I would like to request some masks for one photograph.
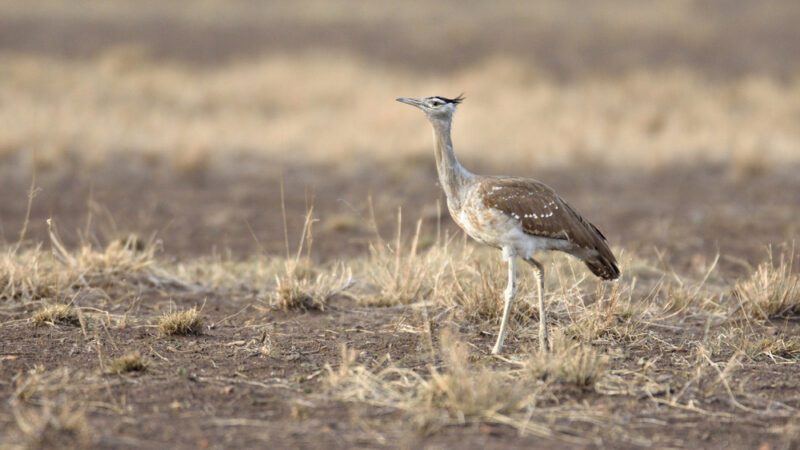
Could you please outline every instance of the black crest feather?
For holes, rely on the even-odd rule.
[[[435,97],[447,103],[459,104],[464,100],[465,100],[464,94],[463,93],[461,94],[455,98],[448,98],[440,96]]]

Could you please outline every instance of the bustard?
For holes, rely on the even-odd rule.
[[[454,152],[451,137],[452,119],[457,106],[463,99],[462,95],[454,99],[436,96],[419,99],[398,97],[397,101],[417,107],[423,111],[432,125],[434,133],[434,151],[439,181],[446,195],[448,209],[452,218],[469,236],[482,243],[502,250],[502,256],[508,267],[508,283],[504,293],[504,308],[499,332],[492,354],[500,353],[506,336],[509,317],[516,291],[516,262],[519,257],[533,266],[537,282],[539,318],[539,344],[542,351],[548,351],[548,338],[544,300],[544,267],[533,257],[542,250],[556,250],[565,252],[582,260],[594,274],[606,280],[617,279],[620,275],[616,260],[600,230],[575,211],[548,186],[534,179],[500,176],[484,176],[471,173],[460,164]]]

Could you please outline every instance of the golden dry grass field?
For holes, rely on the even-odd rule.
[[[735,448],[790,449],[800,445],[800,253],[795,247],[800,225],[800,5],[792,1],[638,1],[440,2],[76,1],[0,2],[0,401],[0,448]],[[504,356],[489,355],[502,312],[505,271],[498,252],[469,241],[448,217],[434,167],[430,128],[420,113],[393,101],[398,96],[454,95],[467,92],[454,123],[454,143],[463,163],[474,172],[530,176],[546,182],[601,229],[619,257],[623,276],[616,283],[599,282],[579,262],[557,253],[544,256],[552,352],[539,354],[533,274],[524,268]]]

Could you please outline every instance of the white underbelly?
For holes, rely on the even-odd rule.
[[[465,211],[461,211],[457,220],[466,233],[474,239],[487,245],[502,249],[507,248],[511,250],[518,256],[522,258],[530,258],[540,251],[549,250],[556,250],[569,251],[571,247],[570,242],[564,240],[533,236],[524,232],[519,222],[501,213],[493,214],[486,213],[470,217]]]

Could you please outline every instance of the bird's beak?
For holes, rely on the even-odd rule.
[[[396,99],[396,101],[403,103],[420,108],[421,108],[422,104],[423,103],[419,100],[414,98],[401,97]]]

